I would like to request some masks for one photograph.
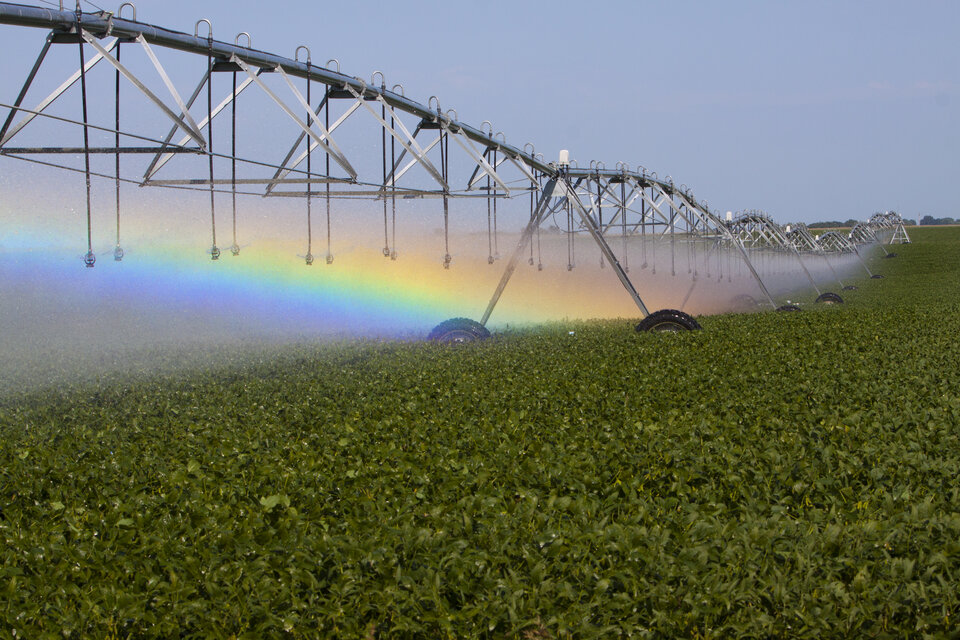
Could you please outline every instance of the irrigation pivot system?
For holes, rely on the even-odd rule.
[[[443,220],[443,269],[452,266],[449,228],[452,207],[467,201],[486,209],[488,263],[500,261],[497,220],[507,206],[520,211],[527,222],[512,253],[505,257],[502,276],[479,321],[456,317],[437,326],[429,336],[439,341],[464,342],[488,336],[486,325],[512,275],[522,262],[541,271],[541,230],[546,224],[567,243],[567,270],[575,269],[577,238],[589,238],[600,251],[600,264],[618,278],[643,318],[636,330],[683,330],[700,328],[695,318],[683,310],[695,289],[741,276],[751,287],[734,301],[788,310],[798,307],[776,300],[783,287],[770,285],[781,274],[801,274],[800,287],[810,286],[823,304],[843,301],[825,287],[834,282],[846,290],[837,268],[852,257],[872,276],[862,253],[869,246],[909,242],[902,220],[896,213],[878,214],[846,235],[829,232],[817,237],[803,226],[781,227],[768,215],[755,211],[722,217],[684,185],[621,162],[610,168],[600,161],[581,167],[564,152],[550,163],[529,144],[514,146],[486,120],[479,128],[460,121],[454,109],[444,110],[435,95],[422,103],[405,96],[402,84],[388,85],[383,74],[375,71],[368,81],[342,72],[336,59],[317,65],[304,45],[287,57],[255,49],[250,34],[241,33],[230,42],[215,39],[211,21],[199,20],[190,34],[137,21],[136,7],[126,2],[115,12],[83,12],[81,6],[48,8],[0,2],[0,24],[45,30],[46,38],[17,95],[0,103],[7,113],[0,126],[0,155],[81,173],[86,180],[87,267],[94,268],[91,180],[98,177],[115,184],[116,240],[112,258],[123,260],[121,184],[209,192],[210,259],[222,256],[224,208],[230,219],[229,253],[239,256],[238,218],[243,212],[242,196],[289,198],[302,202],[306,233],[305,265],[312,265],[320,250],[327,265],[333,263],[330,220],[342,200],[365,199],[382,209],[384,258],[397,261],[397,200],[416,198],[432,201]],[[678,309],[650,310],[643,298],[644,282],[659,270],[674,276],[685,272],[691,282]],[[66,70],[68,76],[40,101],[33,95],[46,76]],[[265,122],[287,125],[290,139],[257,137]],[[64,133],[26,139],[43,126],[72,130],[78,142],[66,147]],[[193,82],[175,81],[168,61],[177,58],[177,70],[193,69]],[[316,215],[320,221],[321,249],[314,246]]]

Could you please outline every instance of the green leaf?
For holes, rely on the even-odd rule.
[[[261,505],[268,511],[272,510],[279,505],[286,507],[290,507],[290,498],[286,495],[275,494],[267,497],[261,497],[260,500]]]

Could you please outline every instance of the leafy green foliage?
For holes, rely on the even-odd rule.
[[[628,320],[576,324],[500,334],[486,343],[450,348],[421,343],[305,345],[229,355],[218,368],[134,376],[0,400],[0,626],[25,637],[142,636],[545,637],[932,636],[950,633],[960,612],[960,375],[960,303],[960,232],[919,229],[897,259],[873,262],[888,278],[858,282],[846,305],[795,314],[770,313],[703,318],[704,331],[678,335],[637,335]]]

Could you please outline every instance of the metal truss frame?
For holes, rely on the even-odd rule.
[[[571,233],[588,233],[601,251],[601,266],[609,265],[644,317],[650,313],[629,275],[628,240],[637,236],[695,251],[703,244],[709,253],[725,248],[735,250],[773,308],[777,306],[751,256],[751,252],[792,252],[816,290],[820,292],[800,254],[857,250],[857,244],[879,242],[877,234],[891,233],[890,242],[910,241],[898,214],[879,214],[851,234],[849,249],[832,236],[827,248],[802,228],[788,234],[765,214],[753,212],[726,223],[685,187],[618,163],[617,170],[607,170],[601,162],[584,169],[546,162],[529,144],[516,148],[491,126],[476,128],[458,120],[455,110],[443,111],[433,96],[426,105],[407,98],[399,84],[388,90],[381,76],[380,86],[323,66],[299,59],[300,46],[293,59],[253,49],[247,34],[247,46],[214,40],[211,31],[201,37],[198,23],[192,35],[104,13],[71,12],[0,2],[0,23],[51,30],[13,105],[0,129],[0,154],[36,162],[34,154],[84,154],[88,187],[88,240],[89,236],[89,179],[100,174],[90,171],[89,154],[116,154],[116,176],[117,192],[117,247],[119,251],[120,181],[146,186],[209,190],[213,258],[217,259],[215,192],[233,195],[234,255],[240,251],[236,241],[236,194],[305,199],[308,235],[307,264],[311,264],[311,201],[321,196],[327,203],[327,262],[333,262],[329,239],[331,199],[366,198],[383,201],[385,256],[397,258],[388,233],[388,203],[392,203],[395,229],[396,197],[442,198],[446,240],[450,198],[486,198],[488,222],[496,239],[497,200],[530,193],[530,217],[482,319],[485,325],[527,246],[532,250],[532,237],[548,217],[566,209]],[[278,148],[279,163],[237,156],[237,99],[255,85],[297,128],[292,144]],[[120,76],[124,77],[172,123],[164,137],[137,136],[120,129]],[[21,106],[54,44],[72,44],[79,47],[80,67],[32,110]],[[367,112],[381,137],[381,175],[370,175],[350,161],[340,128]],[[84,147],[10,147],[7,143],[39,116],[83,126]],[[116,73],[116,129],[101,127],[88,122],[86,77],[104,60]],[[198,84],[184,101],[157,54],[161,49],[191,53],[206,63]],[[120,46],[138,44],[175,105],[171,106],[120,58]],[[161,178],[159,172],[184,153],[206,155],[209,169],[203,177]],[[49,115],[47,108],[79,82],[82,87],[84,115],[79,120]],[[231,152],[213,152],[214,119],[229,111],[232,117]],[[127,154],[152,155],[144,172],[135,180],[120,177],[120,156]],[[212,77],[221,72],[233,73],[232,88],[214,107]],[[113,147],[92,147],[87,140],[88,129],[109,131],[117,137]],[[238,161],[270,172],[262,177],[236,177]],[[466,173],[462,182],[452,175],[450,140],[459,152],[456,168]],[[230,178],[218,176],[213,158],[230,159]],[[121,136],[130,136],[153,145],[121,146]],[[331,103],[348,101],[331,123]],[[312,85],[322,88],[322,100],[313,100]],[[322,153],[323,169],[315,167],[313,153]],[[306,185],[303,191],[281,189],[281,185]],[[206,88],[206,113],[197,109]],[[622,239],[621,256],[613,249],[617,236]],[[84,46],[93,48],[94,56],[85,60]],[[489,262],[500,257],[491,243]],[[450,266],[449,240],[443,266]],[[428,177],[427,187],[413,183]],[[425,175],[410,175],[418,166]]]

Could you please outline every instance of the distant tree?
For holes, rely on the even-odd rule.
[[[815,222],[808,225],[807,224],[808,228],[818,229],[819,228],[833,228],[845,226],[843,222],[837,221],[822,221],[820,222]]]
[[[920,225],[948,225],[957,224],[957,220],[951,217],[935,218],[929,215],[924,215],[920,221]]]
[[[855,226],[859,221],[855,219],[849,219],[841,226],[851,227]]]

